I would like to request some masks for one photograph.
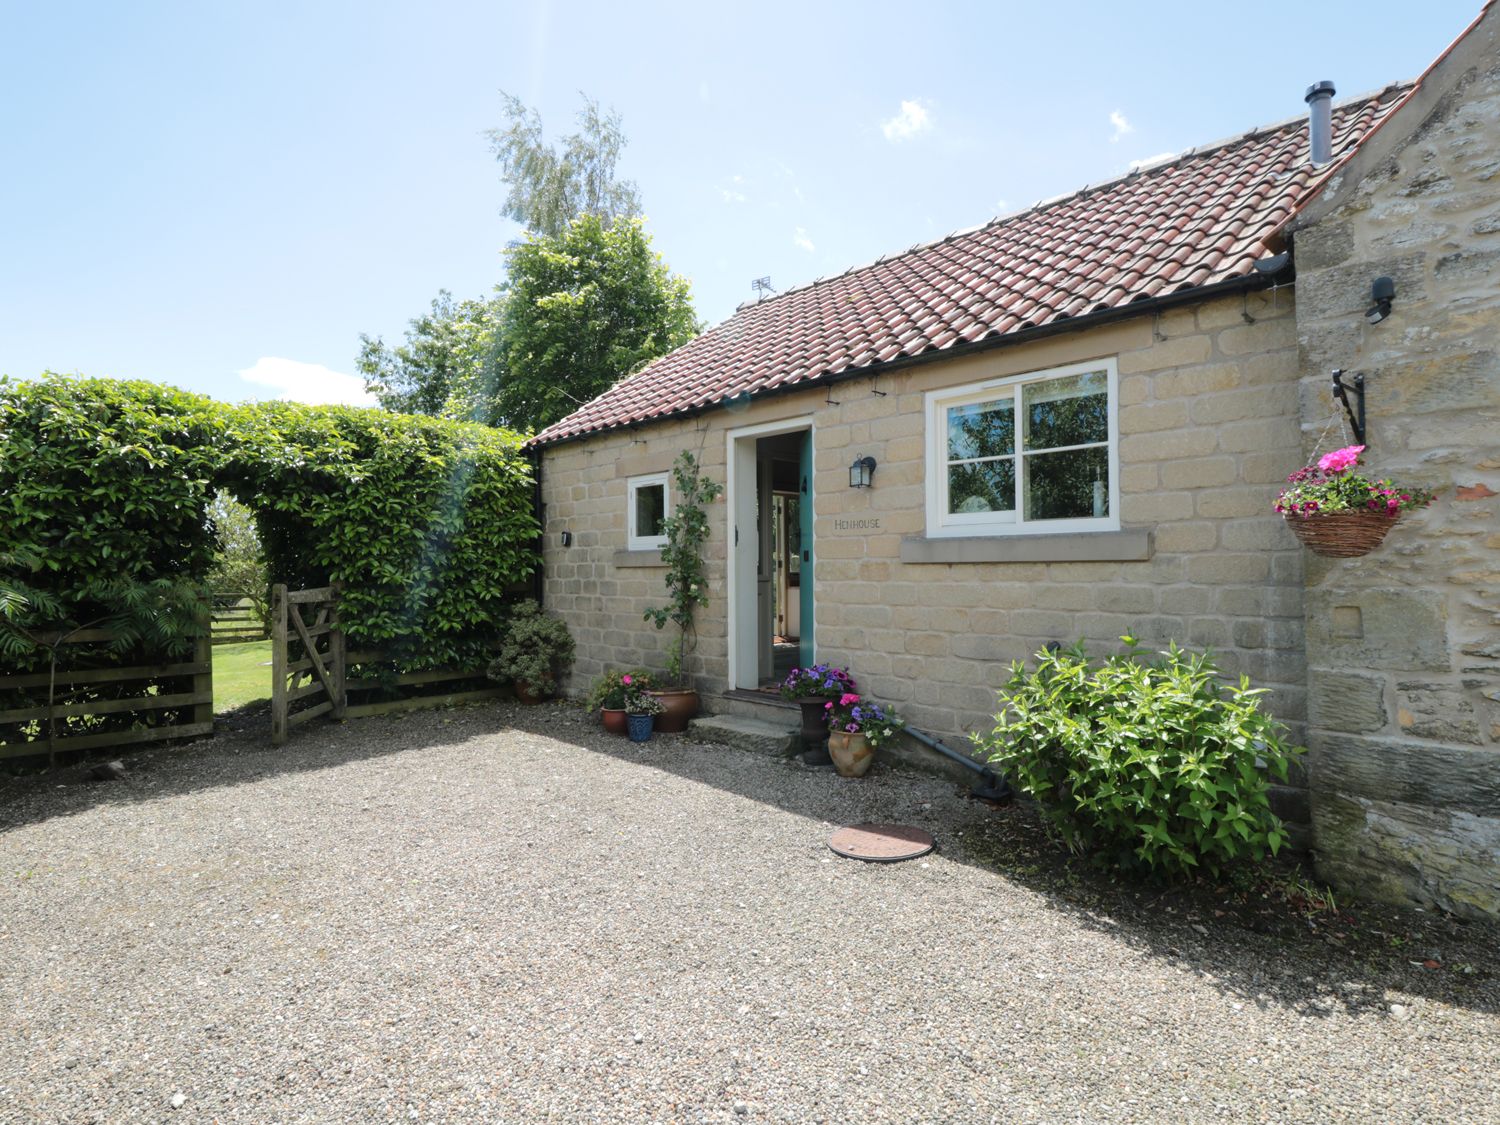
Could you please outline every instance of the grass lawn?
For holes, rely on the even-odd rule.
[[[269,700],[271,692],[271,644],[269,640],[215,646],[212,651],[213,663],[214,713],[223,713],[257,701]]]

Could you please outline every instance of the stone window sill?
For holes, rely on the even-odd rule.
[[[1145,561],[1153,557],[1153,530],[1137,528],[1116,531],[1029,535],[936,538],[914,537],[902,539],[899,557],[903,563],[920,564],[1122,561]]]
[[[613,565],[617,568],[629,568],[662,567],[666,565],[663,561],[660,549],[648,550],[617,550],[613,556]]]

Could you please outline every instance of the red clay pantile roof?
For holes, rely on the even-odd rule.
[[[1170,160],[784,293],[741,308],[727,320],[640,371],[535,436],[538,446],[705,408],[734,396],[805,385],[873,366],[1121,309],[1146,299],[1190,292],[1252,275],[1252,263],[1270,253],[1267,244],[1293,213],[1403,100],[1412,84],[1400,84],[1335,107],[1333,117],[1334,163],[1316,170],[1308,162],[1305,116],[1182,154]]]

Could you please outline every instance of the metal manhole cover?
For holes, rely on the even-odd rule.
[[[924,830],[910,826],[890,824],[860,824],[839,829],[829,838],[828,847],[843,857],[875,862],[893,862],[915,858],[928,854],[936,847],[933,836]]]

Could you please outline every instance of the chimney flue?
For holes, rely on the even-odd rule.
[[[1325,80],[1308,87],[1304,100],[1309,104],[1309,125],[1310,159],[1314,166],[1326,165],[1332,161],[1331,104],[1335,91],[1334,82]]]

